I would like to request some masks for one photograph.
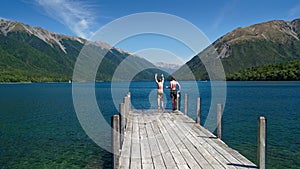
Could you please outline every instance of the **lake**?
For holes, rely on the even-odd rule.
[[[72,84],[66,83],[27,83],[22,84],[0,84],[0,168],[112,168],[112,155],[106,150],[110,148],[110,130],[100,124],[98,138],[96,142],[88,136],[82,127],[77,113],[75,112],[72,97]],[[255,163],[257,156],[257,118],[262,115],[267,118],[267,168],[300,168],[300,82],[227,82],[226,104],[224,106],[222,139],[231,147],[235,149]],[[99,109],[105,121],[109,124],[111,116],[118,113],[118,105],[127,91],[131,91],[132,107],[139,109],[156,108],[156,84],[152,82],[131,82],[127,88],[127,83],[121,82],[115,83],[104,82],[95,83],[95,94]],[[199,81],[195,82],[185,82],[181,82],[182,89],[181,94],[189,94],[189,116],[194,119],[196,115],[196,97],[201,96],[201,124],[205,124],[209,110],[216,107],[215,103],[211,103],[212,91],[210,82]],[[165,89],[165,98],[166,108],[171,109],[169,93]],[[93,84],[83,84],[81,88],[90,88]],[[84,110],[89,111],[89,107]]]

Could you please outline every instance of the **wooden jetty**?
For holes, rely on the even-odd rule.
[[[116,115],[112,117],[113,132],[112,132],[114,160],[114,168],[127,169],[161,169],[165,168],[176,169],[190,169],[218,169],[257,168],[257,166],[235,150],[227,146],[222,140],[200,125],[180,111],[167,111],[163,113],[153,110],[130,110],[130,94],[124,98],[124,103],[120,103],[120,115]],[[263,146],[260,151],[265,151]]]

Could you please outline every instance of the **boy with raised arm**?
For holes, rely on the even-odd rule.
[[[159,113],[160,109],[160,102],[161,104],[162,112],[164,112],[164,105],[163,96],[164,94],[163,89],[164,77],[162,73],[161,78],[162,79],[157,79],[157,72],[155,75],[155,79],[157,86],[157,96],[158,110]]]

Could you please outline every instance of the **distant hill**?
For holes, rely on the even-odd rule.
[[[258,67],[273,64],[278,64],[289,61],[300,59],[300,19],[296,19],[292,21],[288,21],[276,20],[253,25],[243,28],[238,28],[228,33],[217,40],[209,47],[186,63],[187,64],[174,73],[175,76],[184,78],[184,74],[186,73],[186,66],[190,68],[197,80],[198,79],[209,79],[208,75],[204,66],[199,57],[203,57],[211,47],[214,47],[218,57],[220,58],[227,76],[242,70],[253,67]]]
[[[0,82],[36,82],[59,81],[68,81],[72,79],[74,65],[81,50],[87,41],[85,39],[77,37],[61,35],[38,27],[34,27],[18,22],[0,19]],[[124,59],[129,57],[132,62],[128,66],[132,68],[131,70],[138,70],[139,68],[152,67],[152,69],[148,69],[137,74],[134,80],[152,80],[155,72],[162,73],[162,70],[156,69],[154,65],[141,57],[135,56],[125,51],[111,47],[109,45],[102,42],[95,42],[94,45],[101,50],[108,51],[101,63],[96,78],[97,81],[111,81],[114,72],[118,66]]]
[[[155,65],[155,66],[160,69],[171,74],[177,70],[182,66],[178,64],[172,64],[161,62],[157,62],[153,64]]]
[[[277,64],[273,64],[265,66],[255,67],[250,68],[242,70],[236,73],[230,74],[227,78],[227,80],[236,81],[247,81],[251,80],[258,81],[278,81],[276,80],[285,81],[296,81],[300,80],[300,60],[293,60],[295,61],[282,62],[284,63]]]

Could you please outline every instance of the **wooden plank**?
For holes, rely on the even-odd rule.
[[[167,131],[171,137],[172,135],[173,144],[176,145],[176,146],[180,153],[180,155],[184,161],[183,163],[183,161],[179,159],[175,160],[177,162],[178,168],[191,168],[188,166],[193,166],[192,164],[194,163],[193,158],[189,151],[187,150],[185,146],[182,142],[181,139],[183,138],[179,138],[177,134],[178,129],[170,126],[169,123],[172,123],[173,119],[168,113],[168,120],[163,120],[161,121],[167,130]],[[179,158],[181,157],[176,157]]]
[[[153,162],[154,168],[165,168],[165,165],[161,154],[159,148],[157,141],[152,128],[152,121],[151,114],[149,115],[145,115],[144,121],[146,125],[147,126],[145,126],[148,137],[148,141],[151,153],[151,155]]]
[[[157,141],[160,152],[162,155],[166,168],[168,168],[172,169],[177,168],[176,163],[172,156],[168,147],[163,137],[163,133],[161,133],[159,129],[157,120],[159,120],[153,118],[152,123],[152,128]]]
[[[256,165],[252,162],[250,161],[239,153],[239,152],[229,147],[224,147],[220,146],[223,148],[227,151],[235,158],[239,161],[240,161],[242,165],[240,165],[240,168],[252,168],[250,169],[256,168]]]
[[[153,164],[142,164],[142,169],[154,169],[154,168]]]
[[[212,168],[212,167],[209,163],[204,157],[195,147],[197,145],[193,145],[191,141],[189,141],[193,139],[190,134],[185,131],[183,126],[177,122],[181,122],[179,121],[175,121],[172,123],[170,123],[171,127],[175,129],[177,125],[177,133],[183,143],[192,156],[194,160],[192,161],[188,161],[188,165],[192,168],[199,168],[199,167],[207,169]],[[174,116],[177,117],[181,115],[179,115]]]
[[[212,147],[202,138],[210,138],[204,134],[202,134],[199,138],[199,135],[195,134],[191,126],[195,124],[193,121],[182,121],[182,119],[177,119],[176,122],[176,124],[180,126],[185,134],[188,135],[189,135],[190,141],[194,143],[193,144],[202,155],[210,164],[213,168],[236,168],[233,166],[228,166],[226,165],[230,162],[227,160]],[[181,125],[184,123],[186,125]]]
[[[132,129],[131,144],[131,149],[130,168],[133,169],[137,169],[141,168],[142,164],[141,163],[141,150],[140,145],[139,128],[139,121],[138,114],[133,113],[132,116],[132,124],[133,128]]]
[[[120,168],[147,168],[151,169],[162,168],[169,168],[173,169],[178,168],[205,168],[217,169],[224,168],[228,169],[243,168],[251,168],[256,167],[254,164],[236,151],[227,146],[224,142],[217,138],[211,133],[198,124],[195,123],[195,121],[179,112],[180,113],[157,113],[157,110],[137,111],[136,110],[130,112],[127,122],[127,127],[124,136],[124,140],[121,153],[120,162]]]
[[[168,125],[170,129],[169,132],[172,133],[174,140],[177,140],[177,139],[181,142],[178,144],[177,145],[179,149],[182,154],[182,155],[185,159],[187,163],[190,168],[201,168],[195,160],[192,154],[188,149],[188,145],[185,143],[186,139],[183,133],[182,133],[180,128],[174,124],[174,117],[171,117],[175,114],[173,114],[169,116],[170,120],[165,123],[167,127]],[[177,142],[179,141],[175,141]]]
[[[218,161],[222,163],[225,168],[236,168],[232,166],[227,166],[228,163],[230,163],[230,161],[224,157],[224,154],[220,153],[215,149],[217,147],[211,146],[211,145],[215,139],[213,139],[210,137],[205,136],[204,132],[203,134],[202,132],[201,135],[203,137],[198,137],[197,140],[198,141],[202,144],[202,146],[208,150]],[[189,125],[188,129],[190,133],[194,135],[194,137],[197,137],[197,135],[199,135],[196,131],[200,132],[202,131],[198,131],[197,128],[194,127],[195,125],[191,119],[185,119],[186,122],[184,123],[187,125]],[[184,122],[184,119],[180,119],[178,120],[183,120]],[[190,122],[192,123],[187,123]],[[213,138],[215,138],[214,136]]]
[[[210,133],[208,138],[207,138],[204,140],[208,143],[203,145],[205,145],[205,146],[213,151],[218,151],[213,153],[220,154],[224,157],[222,157],[218,156],[218,159],[223,161],[226,162],[223,160],[224,158],[228,161],[227,164],[226,169],[229,165],[231,169],[233,165],[236,168],[247,168],[247,167],[251,168],[256,167],[254,164],[247,159],[241,155],[236,151],[235,152],[237,153],[232,154],[230,150],[233,150],[225,144],[222,140],[218,139],[211,139],[216,137]],[[193,128],[197,135],[198,134],[203,135],[204,133],[205,129],[202,127],[195,125],[198,126]],[[191,121],[192,121],[190,118],[188,119]],[[208,133],[208,131],[205,132],[206,133]],[[201,128],[201,130],[198,129]],[[239,160],[242,159],[244,160]]]
[[[128,120],[127,123],[126,132],[124,134],[124,139],[121,152],[119,163],[119,168],[126,169],[130,167],[130,163],[131,149],[131,139],[132,129],[132,125],[131,120]],[[128,114],[128,119],[132,117],[130,116],[132,115]]]
[[[177,146],[176,145],[176,141],[175,143],[171,137],[175,137],[172,135],[170,135],[171,129],[166,127],[169,127],[164,125],[161,123],[167,122],[165,121],[170,120],[169,119],[162,115],[158,121],[157,120],[159,129],[163,135],[165,141],[172,155],[174,160],[175,160],[176,165],[182,167],[188,167],[188,164],[187,166],[186,162],[182,156]]]
[[[190,130],[192,129],[190,128],[186,128],[187,126],[185,125],[181,127],[183,128],[181,129],[186,130],[185,134],[190,136],[186,138],[189,138],[191,143],[195,146],[198,151],[210,164],[213,168],[225,168],[220,162],[216,160],[215,156],[212,155],[208,150],[203,147],[203,144],[205,144],[205,141],[196,137],[199,137],[194,135],[193,134]]]
[[[151,168],[151,165],[153,169],[154,168],[153,163],[153,159],[152,161],[150,146],[146,129],[146,124],[144,120],[144,119],[146,115],[144,114],[143,114],[139,116],[139,124],[140,138],[141,152],[142,168]]]
[[[216,149],[219,153],[223,153],[224,155],[227,159],[231,160],[229,164],[237,167],[238,168],[252,168],[256,167],[256,165],[247,159],[238,152],[227,146],[225,143],[218,139],[213,139],[210,145]],[[224,153],[222,152],[226,152]]]

